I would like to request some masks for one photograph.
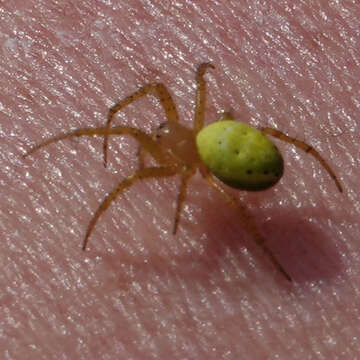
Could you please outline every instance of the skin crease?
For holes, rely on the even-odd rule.
[[[146,1],[108,2],[30,1],[25,4],[17,0],[0,4],[2,55],[0,59],[1,202],[0,209],[1,241],[0,348],[2,359],[354,359],[360,351],[359,334],[359,175],[358,132],[360,79],[359,29],[360,5],[356,0],[312,1],[256,1],[203,2],[202,6],[190,1],[167,4]],[[334,183],[313,158],[287,144],[276,142],[285,159],[285,175],[275,188],[259,193],[233,192],[248,208],[278,259],[295,281],[290,285],[274,268],[238,221],[237,213],[197,176],[191,181],[177,236],[171,234],[178,179],[155,180],[137,184],[115,203],[99,221],[85,253],[80,250],[86,228],[100,201],[121,179],[136,170],[136,143],[125,138],[110,138],[109,169],[103,169],[101,139],[74,139],[53,145],[24,160],[21,155],[31,146],[55,134],[77,128],[104,125],[109,107],[147,82],[162,81],[173,94],[183,123],[192,126],[196,67],[207,60],[217,67],[208,72],[207,122],[214,122],[224,110],[252,126],[271,126],[314,145],[330,164],[343,183],[344,193],[338,193]],[[125,110],[116,120],[151,132],[165,119],[158,102],[150,97]]]

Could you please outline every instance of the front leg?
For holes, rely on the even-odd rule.
[[[204,125],[205,114],[206,98],[206,83],[204,77],[205,72],[209,68],[213,69],[215,68],[212,64],[208,63],[203,63],[198,67],[196,75],[196,84],[197,84],[195,100],[195,112],[194,123],[193,128],[196,135],[203,127]]]
[[[167,152],[162,150],[151,136],[138,129],[127,126],[117,126],[109,129],[105,127],[97,128],[84,128],[75,130],[52,137],[34,146],[24,154],[24,158],[32,154],[36,151],[53,143],[74,137],[91,136],[96,136],[100,135],[104,136],[115,135],[129,135],[138,141],[142,149],[146,150],[161,166],[169,166],[174,163],[174,159]]]
[[[138,99],[147,95],[151,93],[157,97],[161,104],[164,110],[166,115],[167,121],[171,121],[178,122],[179,118],[175,104],[168,90],[163,84],[159,83],[152,83],[142,87],[138,90],[133,93],[110,108],[107,121],[105,128],[109,130],[115,114],[128,105],[132,103]],[[107,167],[107,152],[109,135],[107,132],[104,137],[103,151],[104,153],[104,166]]]

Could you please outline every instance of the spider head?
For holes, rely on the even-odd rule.
[[[168,121],[161,124],[160,125],[155,132],[154,137],[161,147],[172,153],[177,158],[186,165],[190,166],[196,163],[200,163],[200,160],[196,146],[194,132],[190,129],[184,126],[177,122],[172,121]]]

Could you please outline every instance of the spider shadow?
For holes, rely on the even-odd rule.
[[[222,272],[222,267],[229,250],[238,263],[244,264],[244,271],[251,271],[244,255],[245,248],[261,267],[275,271],[272,264],[264,253],[255,243],[238,218],[238,212],[223,201],[221,197],[210,202],[206,194],[202,199],[196,199],[192,206],[196,209],[196,224],[188,221],[183,215],[180,221],[178,233],[174,236],[168,231],[168,239],[162,241],[180,242],[199,241],[200,246],[194,245],[192,250],[173,252],[168,256],[159,253],[154,249],[149,248],[145,257],[131,255],[119,246],[115,251],[118,255],[93,252],[91,256],[99,255],[104,259],[103,266],[107,268],[107,273],[114,274],[118,279],[118,283],[123,287],[132,282],[126,269],[131,269],[131,273],[137,280],[146,282],[155,276],[163,277],[167,276],[181,278],[185,281],[192,281],[207,282],[211,276]],[[266,239],[269,248],[283,267],[293,280],[300,284],[310,281],[325,281],[336,277],[342,270],[340,255],[333,241],[325,236],[316,226],[305,219],[303,214],[311,213],[312,218],[319,218],[323,216],[320,210],[294,208],[292,212],[279,207],[271,213],[271,220],[264,222],[265,215],[258,209],[252,211],[252,216],[256,222],[259,230]],[[119,244],[123,241],[120,234],[116,234],[112,241]],[[113,283],[115,279],[111,278],[108,282]],[[152,238],[149,243],[157,240]]]
[[[266,256],[252,240],[251,236],[244,230],[234,211],[225,204],[224,208],[215,201],[212,205],[206,207],[199,219],[200,226],[205,226],[199,231],[207,235],[200,240],[203,246],[203,251],[190,251],[172,254],[170,258],[151,250],[146,257],[133,256],[118,248],[120,257],[113,254],[100,253],[104,261],[102,266],[106,267],[105,276],[111,276],[103,283],[108,283],[110,287],[119,286],[123,289],[130,287],[133,280],[142,283],[152,282],[155,277],[161,278],[163,283],[172,282],[174,278],[181,279],[190,285],[196,283],[209,284],[210,279],[222,274],[224,260],[228,253],[240,263],[239,267],[244,266],[244,272],[251,271],[244,255],[244,247],[258,263],[266,269],[272,269],[273,273],[277,272]],[[292,213],[279,211],[278,216],[273,216],[271,221],[259,225],[259,229],[266,237],[269,247],[285,270],[298,284],[310,281],[325,281],[336,277],[341,271],[340,257],[335,245],[310,223],[299,217],[298,210],[294,209]],[[182,242],[181,235],[174,237],[171,241]],[[183,223],[183,227],[194,226],[194,224]],[[283,283],[287,288],[288,284],[284,279]],[[93,252],[93,256],[100,255]]]
[[[313,281],[328,280],[337,276],[342,270],[340,255],[333,242],[328,238],[313,224],[305,220],[300,214],[308,213],[303,209],[295,209],[291,212],[279,209],[267,223],[257,221],[258,229],[265,237],[269,248],[286,271],[295,282],[302,283]],[[262,256],[265,261],[269,261],[251,238],[251,235],[246,233],[238,219],[236,212],[231,209],[227,210],[210,204],[202,213],[203,219],[198,219],[201,224],[206,224],[206,231],[208,235],[207,250],[221,256],[229,249],[236,255],[243,257],[242,249],[244,245],[256,258]],[[263,218],[261,214],[253,215],[255,219]],[[316,213],[311,209],[312,216],[316,217]],[[224,223],[231,223],[225,227]],[[318,213],[319,217],[323,215]]]

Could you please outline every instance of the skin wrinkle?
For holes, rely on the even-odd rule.
[[[351,0],[253,1],[203,2],[105,1],[12,1],[0,4],[0,89],[0,123],[1,145],[0,198],[1,256],[0,357],[4,359],[248,359],[296,359],[315,358],[354,359],[359,352],[359,194],[359,159],[357,121],[359,117],[360,72],[359,33],[360,3]],[[88,252],[80,251],[84,228],[103,197],[123,178],[137,169],[136,144],[128,139],[112,138],[109,150],[109,168],[103,169],[101,139],[73,139],[52,146],[24,161],[21,157],[29,147],[53,135],[78,128],[105,125],[108,108],[147,82],[162,81],[174,97],[182,124],[191,125],[195,95],[194,70],[203,61],[211,61],[217,68],[206,75],[208,88],[205,123],[214,122],[222,111],[232,111],[236,118],[253,126],[273,127],[314,146],[331,165],[345,188],[341,196],[327,174],[309,155],[277,142],[285,161],[285,175],[274,189],[257,194],[232,193],[246,205],[279,261],[294,276],[294,286],[287,286],[239,223],[236,213],[198,177],[192,178],[179,233],[172,237],[171,228],[179,179],[156,180],[138,184],[110,207],[93,235]],[[117,116],[113,125],[124,124],[151,132],[165,119],[162,108],[154,99],[145,99]]]

